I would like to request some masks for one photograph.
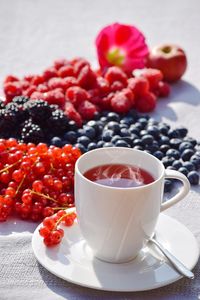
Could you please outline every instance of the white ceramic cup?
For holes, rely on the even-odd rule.
[[[93,251],[94,255],[99,259],[114,263],[127,262],[134,258],[145,245],[149,238],[153,234],[160,212],[170,207],[185,197],[189,191],[190,187],[189,182],[185,176],[179,172],[165,169],[162,163],[155,157],[143,151],[120,147],[112,147],[110,148],[102,148],[88,152],[80,157],[76,162],[75,171],[75,202],[80,229],[84,238]],[[128,188],[111,187],[92,182],[82,175],[87,171],[96,166],[113,163],[128,164],[137,166],[147,171],[154,177],[155,181],[149,184],[143,186]],[[178,179],[184,184],[178,193],[165,203],[162,203],[165,178],[173,178]]]

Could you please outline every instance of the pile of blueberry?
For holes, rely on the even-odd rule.
[[[55,137],[51,140],[54,145],[60,146],[64,143],[69,143],[79,148],[83,153],[97,148],[114,146],[119,147],[127,147],[142,150],[152,154],[163,162],[164,166],[168,169],[177,170],[186,175],[192,185],[197,185],[199,182],[199,175],[197,171],[200,167],[200,147],[195,139],[187,136],[188,129],[181,127],[172,130],[169,125],[165,123],[158,122],[152,118],[146,115],[141,115],[134,111],[130,111],[127,115],[123,116],[113,112],[104,112],[101,114],[96,114],[95,119],[84,124],[83,127],[78,129],[75,124],[71,124],[71,129],[64,134],[62,138]],[[165,187],[165,192],[170,192],[173,187],[174,181],[172,180],[166,180]]]

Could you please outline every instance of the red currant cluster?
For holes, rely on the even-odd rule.
[[[30,143],[27,144],[18,142],[15,139],[11,138],[7,140],[0,139],[0,221],[6,221],[9,215],[16,213],[20,218],[38,221],[48,216],[52,215],[59,210],[74,206],[73,185],[74,187],[74,166],[76,161],[81,154],[80,150],[69,145],[60,148],[53,146],[48,147],[46,144],[41,143],[37,145]]]
[[[64,235],[64,230],[58,226],[61,224],[65,226],[72,226],[76,217],[76,213],[74,212],[60,210],[57,213],[50,217],[46,217],[43,221],[43,226],[39,228],[39,233],[44,239],[44,244],[49,247],[49,246],[53,246],[59,244],[61,241]]]
[[[83,120],[93,119],[96,112],[104,110],[114,111],[120,113],[127,113],[131,108],[135,108],[139,111],[146,112],[153,110],[156,105],[156,101],[157,97],[164,97],[169,95],[169,85],[162,81],[163,77],[161,71],[154,69],[143,69],[139,76],[129,76],[121,69],[117,67],[110,67],[105,72],[92,70],[88,61],[82,58],[76,58],[70,61],[64,60],[55,61],[52,67],[47,69],[40,75],[32,75],[26,76],[21,80],[14,76],[7,76],[4,82],[4,90],[7,102],[11,102],[14,96],[22,95],[27,96],[33,99],[40,99],[48,101],[49,104],[57,104],[60,108],[64,110],[67,116],[81,125]]]

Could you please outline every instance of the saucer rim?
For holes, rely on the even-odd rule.
[[[68,278],[59,274],[50,267],[43,262],[42,259],[35,250],[35,248],[34,244],[38,237],[40,237],[39,234],[38,230],[42,225],[42,223],[37,226],[37,227],[34,232],[32,238],[32,248],[35,256],[38,261],[44,268],[57,277],[68,282],[85,288],[89,288],[97,290],[115,292],[139,292],[157,289],[166,286],[175,282],[183,278],[183,276],[177,273],[177,276],[172,277],[171,279],[159,282],[154,282],[154,285],[136,289],[130,288],[123,289],[123,286],[121,289],[113,288],[108,288],[101,286],[97,286],[93,284],[80,282],[79,280]],[[191,270],[194,268],[198,261],[200,256],[200,248],[198,244],[197,240],[193,233],[182,223],[178,221],[174,218],[167,215],[161,212],[159,218],[165,218],[167,222],[172,221],[179,224],[180,227],[180,224],[183,230],[188,232],[196,245],[195,244],[196,254],[196,259],[193,260],[193,262],[189,268]],[[78,222],[76,222],[75,226],[79,226]],[[165,264],[167,264],[167,260],[166,259]],[[107,263],[109,262],[105,262],[103,263]],[[118,264],[120,265],[124,264],[122,263],[123,264]]]

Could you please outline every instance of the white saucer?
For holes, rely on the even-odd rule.
[[[39,235],[38,228],[35,230],[32,241],[32,245],[34,253],[37,259],[48,271],[61,278],[70,282],[83,286],[102,290],[115,291],[142,291],[161,287],[176,281],[181,278],[181,275],[175,271],[156,248],[152,246],[149,248],[144,248],[136,258],[131,262],[120,264],[113,264],[104,262],[99,260],[94,257],[91,250],[81,235],[79,227],[76,222],[72,227],[63,227],[65,231],[65,237],[60,245],[52,248],[47,248],[43,243],[42,239]],[[192,233],[182,224],[168,216],[161,214],[157,225],[156,232],[157,239],[172,253],[186,265],[190,270],[194,267],[198,260],[199,254],[199,248],[196,240]]]

